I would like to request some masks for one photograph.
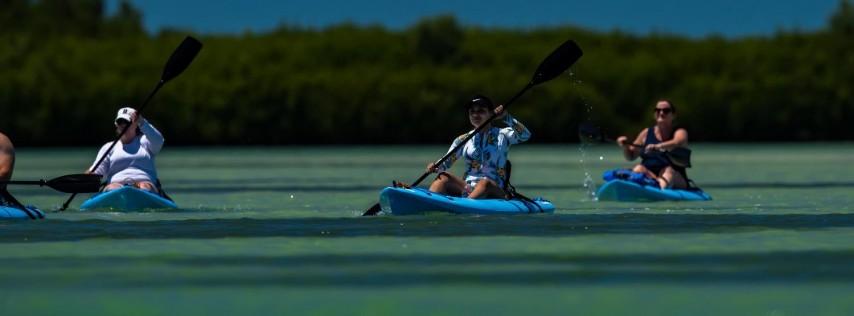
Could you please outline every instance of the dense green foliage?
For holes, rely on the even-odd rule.
[[[194,63],[183,75],[166,85],[144,114],[163,131],[170,144],[445,143],[469,128],[461,104],[472,94],[483,93],[501,103],[526,84],[541,59],[565,39],[574,39],[586,52],[570,74],[535,88],[512,106],[511,112],[532,129],[535,142],[577,141],[576,126],[582,120],[593,119],[612,134],[633,133],[652,122],[652,108],[656,98],[671,98],[678,106],[680,123],[688,126],[692,140],[729,141],[851,140],[854,115],[854,11],[848,1],[841,1],[827,28],[817,32],[782,31],[771,37],[693,39],[661,34],[639,36],[618,32],[600,33],[572,27],[560,27],[524,30],[488,29],[460,26],[452,16],[428,18],[405,30],[395,31],[376,26],[340,25],[319,30],[285,25],[272,32],[197,36],[206,45]],[[0,129],[20,145],[89,145],[111,138],[113,113],[121,104],[138,104],[156,83],[167,57],[186,33],[175,29],[147,35],[141,27],[141,13],[124,2],[115,16],[105,16],[102,0],[13,0],[0,2],[0,92]]]

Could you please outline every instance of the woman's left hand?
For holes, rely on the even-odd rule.
[[[650,144],[645,147],[645,152],[661,151],[660,150],[660,146],[657,146],[660,144]]]

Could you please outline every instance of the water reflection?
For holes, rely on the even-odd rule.
[[[60,277],[70,270],[92,267],[86,280],[86,287],[152,288],[184,286],[223,287],[245,286],[250,287],[381,287],[443,285],[478,285],[493,286],[652,283],[701,284],[718,283],[737,284],[846,283],[854,281],[854,250],[842,251],[794,251],[759,253],[713,253],[572,255],[550,254],[457,254],[431,254],[395,255],[391,254],[247,256],[132,256],[11,258],[3,260],[6,265],[20,268],[0,273],[5,282],[0,283],[0,288],[42,288],[74,284],[77,280]],[[158,277],[136,277],[126,272],[135,270],[157,272]]]
[[[423,216],[395,217],[389,216],[340,218],[222,219],[157,220],[149,221],[117,221],[95,220],[76,221],[50,220],[34,222],[0,222],[0,242],[26,242],[75,241],[95,238],[118,239],[166,239],[177,238],[202,239],[236,237],[317,237],[330,238],[376,236],[422,237],[479,236],[514,236],[547,237],[608,234],[734,233],[752,232],[772,229],[799,230],[854,227],[854,214],[793,214],[775,215],[753,214],[664,214],[622,213],[618,214],[585,214],[537,215],[508,217],[498,216]]]

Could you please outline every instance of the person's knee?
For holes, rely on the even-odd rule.
[[[136,187],[140,189],[149,191],[156,192],[156,187],[153,183],[145,181],[144,181],[136,184]]]
[[[0,164],[0,180],[7,180],[11,179],[12,174],[13,170],[13,166],[10,164]]]
[[[490,182],[486,179],[480,179],[475,185],[476,188],[484,188],[488,187],[489,183]]]
[[[643,165],[639,164],[632,169],[632,172],[639,173],[646,173],[647,171],[647,170]]]
[[[686,186],[686,181],[683,176],[679,173],[672,167],[667,167],[662,173],[662,178],[666,179],[668,183],[668,188],[682,188]]]
[[[450,176],[445,172],[440,172],[434,181],[439,182],[447,182],[450,180]]]
[[[494,180],[488,179],[482,179],[477,182],[473,191],[477,193],[474,198],[500,198],[505,197],[505,193]]]
[[[104,187],[103,191],[109,191],[118,189],[124,186],[120,183],[110,183]]]
[[[671,180],[678,180],[676,181],[683,180],[683,179],[682,175],[673,168],[671,167],[667,167],[663,172],[663,176]]]
[[[430,189],[434,192],[445,192],[449,190],[449,186],[451,183],[451,179],[449,175],[444,172],[440,172],[431,184]]]
[[[0,152],[0,179],[7,180],[11,179],[14,168],[15,158],[13,150],[11,153],[5,152]]]
[[[477,182],[476,187],[484,188],[497,187],[497,185],[493,180],[486,178],[482,179],[481,179]]]

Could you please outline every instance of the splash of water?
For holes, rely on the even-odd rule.
[[[597,189],[594,181],[589,169],[586,164],[587,153],[587,149],[591,145],[583,142],[578,147],[578,149],[581,155],[580,161],[582,169],[584,172],[584,178],[582,184],[586,192],[586,197],[591,201],[597,201],[597,197],[596,195]]]
[[[586,164],[588,149],[591,145],[591,144],[582,140],[579,144],[578,149],[582,158],[579,161],[584,174],[584,178],[582,184],[586,192],[587,200],[593,201],[597,201],[597,197],[596,195],[597,189],[595,183],[588,167]],[[581,94],[580,98],[583,103],[585,108],[586,118],[587,121],[591,120],[593,108]],[[574,86],[579,86],[583,83],[577,76],[575,72],[570,68],[569,74],[571,81]],[[581,88],[576,90],[581,91]]]

